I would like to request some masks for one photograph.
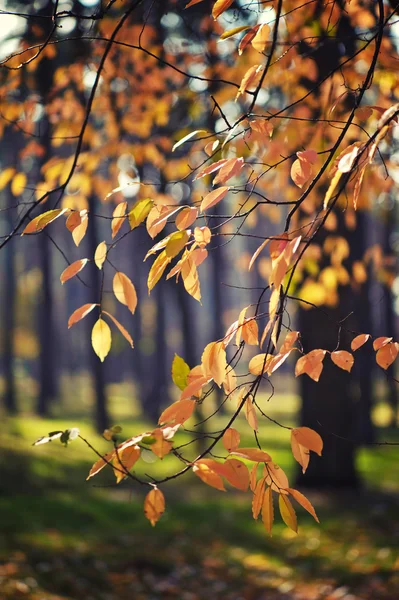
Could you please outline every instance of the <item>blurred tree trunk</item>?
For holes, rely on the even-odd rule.
[[[107,401],[105,389],[105,380],[104,365],[90,347],[89,352],[89,361],[91,374],[94,386],[95,397],[94,414],[94,420],[97,431],[101,433],[109,426],[110,422],[107,406]],[[89,250],[89,256],[94,256],[95,251],[97,246],[100,242],[97,232],[97,226],[98,220],[93,218],[92,214],[96,213],[96,199],[92,193],[89,197],[89,219],[87,233],[87,238]],[[101,288],[102,273],[93,263],[88,271],[90,291],[91,296],[96,302],[99,297]],[[91,339],[91,326],[89,329],[89,339]]]

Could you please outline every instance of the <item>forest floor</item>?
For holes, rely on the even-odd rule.
[[[112,487],[112,474],[104,472],[95,479],[84,482],[95,456],[79,439],[65,448],[59,442],[35,447],[31,445],[35,439],[57,429],[77,425],[101,452],[107,447],[105,441],[94,433],[87,420],[43,420],[27,416],[3,421],[0,442],[0,600],[154,600],[158,599],[199,600],[399,600],[399,449],[395,447],[375,447],[359,451],[358,465],[365,487],[358,493],[310,494],[321,522],[320,526],[304,511],[298,507],[299,535],[288,530],[277,515],[272,538],[267,536],[261,522],[252,520],[249,494],[230,490],[225,495],[208,487],[192,475],[164,486],[167,505],[165,513],[154,529],[143,516],[143,490],[123,485]],[[263,427],[261,437],[277,462],[292,476],[294,472],[287,433],[270,424]],[[141,466],[142,473],[149,470],[156,476],[175,466],[172,460]],[[145,430],[146,424],[123,422],[126,437]],[[399,441],[399,435],[387,430],[379,430],[380,439]]]

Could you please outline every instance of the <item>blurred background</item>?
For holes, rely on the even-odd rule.
[[[286,529],[277,517],[271,540],[251,515],[249,495],[230,490],[223,496],[190,475],[165,486],[167,510],[154,530],[143,517],[143,490],[124,484],[114,487],[112,473],[84,482],[95,456],[79,439],[65,449],[59,442],[32,448],[33,440],[54,430],[76,427],[102,453],[110,447],[101,434],[108,426],[121,425],[126,438],[153,427],[161,410],[178,397],[169,372],[176,352],[193,368],[207,342],[221,338],[242,307],[256,301],[268,280],[270,261],[264,253],[249,274],[248,261],[263,237],[281,232],[287,211],[278,206],[262,206],[244,222],[248,236],[235,236],[231,222],[223,225],[200,272],[202,307],[185,292],[182,282],[160,281],[149,297],[146,284],[150,262],[142,260],[153,243],[143,227],[119,242],[115,250],[115,265],[135,283],[140,303],[133,318],[113,297],[112,274],[89,263],[80,277],[61,285],[59,278],[66,265],[82,257],[91,258],[101,240],[110,241],[110,220],[116,203],[149,196],[172,205],[198,201],[205,190],[186,176],[206,158],[199,143],[172,153],[172,143],[194,129],[223,130],[225,117],[233,121],[240,113],[240,103],[233,103],[235,91],[204,79],[240,80],[251,62],[249,55],[237,68],[231,58],[231,46],[213,43],[214,23],[208,17],[213,3],[207,1],[192,7],[189,19],[173,1],[144,6],[134,13],[111,53],[102,75],[77,170],[63,194],[61,206],[89,212],[87,232],[77,248],[61,219],[38,235],[15,237],[0,251],[0,391],[2,423],[0,434],[0,599],[97,600],[156,598],[250,600],[297,599],[396,600],[399,596],[398,449],[385,443],[399,442],[397,390],[394,367],[383,373],[376,365],[371,347],[360,350],[351,376],[327,364],[319,385],[304,377],[294,382],[292,363],[285,364],[273,379],[274,389],[261,389],[260,403],[270,418],[287,425],[305,424],[319,431],[325,442],[325,458],[312,457],[309,472],[302,478],[292,459],[287,432],[266,419],[260,424],[259,441],[312,501],[321,521],[320,527],[299,509],[299,536]],[[0,0],[0,58],[44,42],[51,32],[54,7],[63,14],[51,45],[20,70],[21,55],[6,61],[1,71],[0,144],[0,240],[5,238],[39,194],[63,184],[105,43],[92,41],[93,36],[108,38],[123,8],[116,4],[104,20],[93,19],[101,4],[95,0],[16,2]],[[325,230],[319,246],[332,234],[353,251],[343,257],[344,269],[355,276],[353,285],[326,283],[329,263],[315,251],[295,284],[295,295],[323,308],[323,312],[293,301],[288,307],[291,328],[301,330],[305,350],[336,347],[339,320],[346,319],[341,342],[347,348],[354,332],[397,336],[399,280],[396,272],[399,228],[396,188],[381,191],[372,206],[361,206],[355,228]],[[67,319],[78,306],[97,301],[102,289],[105,307],[127,327],[136,343],[133,351],[115,329],[111,354],[102,364],[91,349],[90,334],[96,311],[68,330]],[[175,457],[155,462],[148,456],[138,465],[137,474],[167,475],[179,468]],[[260,96],[259,106],[280,107],[288,94],[276,83]],[[244,183],[229,207],[216,207],[210,224],[216,228],[245,196]],[[232,407],[226,405],[201,431],[220,429]],[[243,418],[239,425],[243,446],[253,446],[253,433]],[[235,26],[260,22],[256,10],[235,17]],[[202,406],[201,417],[205,419],[221,404],[218,396]],[[272,196],[282,180],[266,178],[264,186]],[[123,44],[137,45],[139,34],[148,54]],[[46,202],[46,211],[58,201],[57,191]],[[23,53],[24,60],[35,57],[35,49]],[[188,433],[180,433],[179,443],[190,439]],[[169,224],[156,241],[174,229]],[[227,16],[221,30],[232,26]]]

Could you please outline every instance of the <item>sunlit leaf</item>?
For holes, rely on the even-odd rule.
[[[223,446],[225,447],[228,452],[234,451],[238,448],[240,441],[240,434],[236,429],[232,428],[228,428],[224,433],[222,439]]]
[[[331,358],[334,363],[339,367],[344,370],[350,372],[353,366],[354,362],[354,358],[352,354],[346,351],[335,351],[331,353]]]
[[[62,273],[60,277],[60,280],[63,285],[66,281],[67,281],[72,278],[77,274],[84,268],[88,261],[87,257],[84,259],[80,259],[70,264]]]
[[[134,348],[134,345],[133,340],[130,334],[114,316],[108,312],[104,310],[103,309],[102,313],[110,318],[122,335],[128,342],[130,344],[131,348]]]
[[[127,306],[130,312],[134,314],[137,304],[137,296],[134,284],[132,282],[125,274],[121,272],[117,272],[114,276],[113,281],[113,290],[116,297],[118,301]]]
[[[95,324],[92,330],[91,340],[93,349],[102,362],[108,354],[110,350],[111,346],[111,331],[107,323],[100,317]]]
[[[104,240],[103,242],[99,243],[95,251],[94,257],[94,261],[97,267],[101,270],[105,261],[107,253],[107,246]]]
[[[297,442],[306,448],[313,451],[321,457],[323,446],[323,442],[321,436],[317,432],[312,429],[308,427],[301,427],[292,429],[291,434],[296,437]]]
[[[280,513],[284,522],[290,529],[297,533],[298,529],[296,516],[295,511],[290,501],[286,495],[280,494],[279,497],[279,505]]]
[[[155,525],[165,511],[165,501],[163,493],[158,488],[154,487],[147,495],[144,501],[144,512],[145,516],[150,522],[152,526],[156,526]]]
[[[83,305],[74,311],[69,318],[68,323],[68,328],[69,328],[76,323],[88,315],[95,307],[100,305],[94,303],[90,303]]]

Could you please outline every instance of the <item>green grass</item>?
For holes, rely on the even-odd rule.
[[[42,420],[27,416],[4,421],[0,440],[0,559],[0,598],[15,599],[22,593],[30,600],[76,599],[109,600],[124,598],[184,598],[183,591],[187,598],[258,599],[266,589],[268,599],[294,598],[294,592],[304,598],[327,598],[335,588],[346,587],[357,599],[397,600],[399,581],[397,513],[399,484],[397,474],[398,450],[394,447],[380,447],[359,452],[358,467],[369,488],[356,494],[310,495],[322,522],[318,526],[304,510],[298,509],[299,536],[284,527],[277,515],[272,539],[266,536],[262,524],[251,519],[250,495],[230,490],[225,494],[209,488],[191,474],[164,486],[167,505],[166,512],[154,529],[143,516],[144,490],[124,484],[114,487],[112,473],[103,473],[89,482],[85,481],[89,468],[96,458],[88,447],[78,439],[65,448],[58,442],[32,448],[32,441],[50,431],[76,425],[101,453],[110,445],[94,432],[88,421],[72,419]],[[290,476],[294,472],[287,432],[267,423],[261,427],[261,443]],[[170,457],[152,464],[142,464],[137,471],[141,475],[148,471],[158,478],[170,473],[181,463]],[[149,424],[124,418],[121,413],[119,421],[127,437],[147,429]],[[272,415],[291,423],[293,400],[278,403],[285,409]],[[242,445],[253,445],[248,426],[241,422]],[[184,433],[178,441],[188,440]]]

